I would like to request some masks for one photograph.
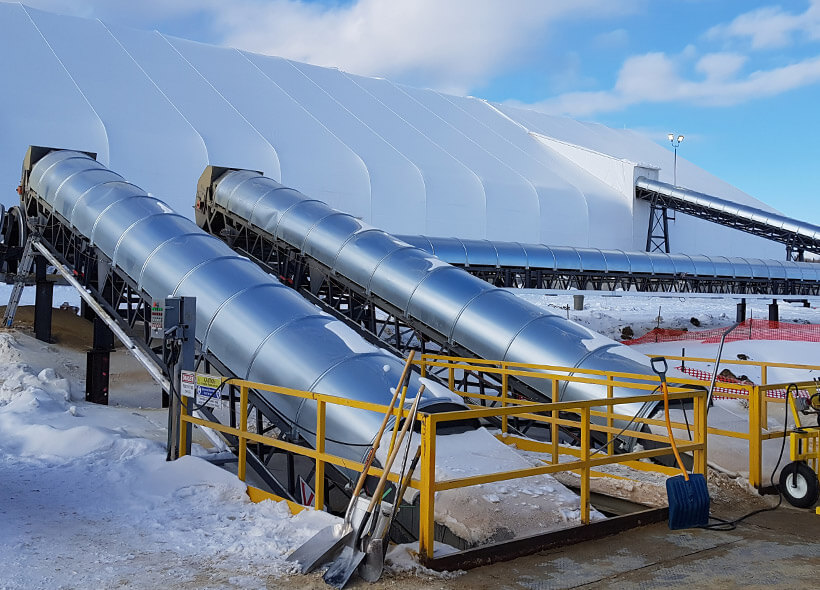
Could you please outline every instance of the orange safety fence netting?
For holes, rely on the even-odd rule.
[[[812,342],[820,342],[820,324],[801,324],[755,319],[750,319],[743,322],[726,337],[727,342],[746,340],[782,340]],[[623,344],[631,345],[664,342],[687,341],[697,341],[705,343],[719,343],[723,334],[727,328],[723,327],[704,330],[694,331],[679,329],[673,329],[657,328],[638,338],[623,341]]]
[[[725,383],[752,384],[751,381],[728,376],[718,375],[716,379],[716,383],[713,396],[714,399],[730,399],[729,396],[720,395],[720,393],[726,393],[738,396],[747,396],[746,390],[737,390],[719,386],[716,384],[721,382]],[[678,366],[677,369],[689,375],[698,380],[711,383],[712,373],[707,371],[692,367]],[[766,390],[766,397],[776,399],[786,399],[786,388],[773,390]],[[801,390],[797,392],[797,397],[810,397],[809,391]]]

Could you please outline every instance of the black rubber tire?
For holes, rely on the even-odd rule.
[[[779,489],[788,502],[797,508],[810,508],[815,504],[820,496],[820,485],[817,474],[805,462],[797,461],[788,464],[782,469],[779,480]]]

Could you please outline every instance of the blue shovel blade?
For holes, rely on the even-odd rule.
[[[666,481],[669,509],[669,528],[673,530],[697,527],[707,525],[709,520],[710,500],[706,480],[702,474],[696,473],[690,475],[688,481],[681,475],[670,477]]]

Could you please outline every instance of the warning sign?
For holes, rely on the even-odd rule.
[[[205,406],[215,408],[222,407],[220,386],[223,380],[223,377],[196,373],[196,390],[195,401],[198,406]]]
[[[220,386],[224,380],[221,376],[197,373],[183,370],[181,373],[181,393],[183,396],[195,398],[195,403],[199,406],[205,406],[214,408],[218,408],[222,407],[221,393]]]
[[[196,387],[196,375],[194,371],[189,371],[183,370],[181,373],[181,395],[188,397],[195,397]]]
[[[300,476],[299,479],[299,486],[301,498],[301,504],[308,506],[312,506],[314,502],[315,495],[313,490],[305,480]]]

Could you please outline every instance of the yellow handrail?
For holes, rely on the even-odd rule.
[[[590,479],[593,468],[665,455],[672,451],[668,435],[640,432],[642,425],[663,425],[662,421],[619,413],[618,406],[661,400],[657,390],[658,381],[644,375],[483,360],[426,354],[414,362],[426,376],[436,367],[446,371],[451,390],[455,390],[457,371],[471,371],[479,375],[493,375],[500,383],[498,396],[454,391],[468,399],[467,409],[433,414],[419,413],[422,437],[419,475],[409,484],[420,492],[420,555],[432,558],[436,492],[537,474],[574,471],[580,474],[581,522],[589,522]],[[239,388],[240,425],[235,428],[188,415],[188,403],[183,404],[182,422],[206,427],[237,438],[239,459],[238,476],[244,480],[246,473],[247,443],[254,442],[301,455],[316,461],[316,485],[314,505],[319,510],[324,506],[324,477],[326,464],[354,470],[362,470],[362,463],[325,452],[325,435],[327,409],[330,404],[383,414],[389,409],[384,405],[238,380],[230,380],[230,384]],[[507,433],[510,417],[537,420],[548,426],[552,434],[551,441],[543,446],[551,460],[540,466],[497,472],[485,475],[438,481],[435,476],[436,429],[439,423],[488,417],[501,418],[502,433]],[[693,453],[694,471],[705,474],[707,462],[707,436],[727,436],[747,440],[750,448],[749,479],[753,485],[760,486],[762,441],[782,436],[782,432],[765,432],[766,408],[762,402],[768,392],[785,385],[725,384],[735,395],[749,400],[749,428],[747,432],[736,432],[709,427],[706,418],[706,391],[670,386],[670,399],[694,399],[693,439],[676,442],[680,451]],[[315,401],[317,405],[315,449],[248,431],[248,393],[251,388]],[[509,377],[551,379],[552,399],[559,399],[560,384],[568,382],[593,384],[602,386],[602,397],[594,400],[539,402],[513,398]],[[635,429],[628,432],[630,438],[658,443],[657,448],[615,455],[611,443],[602,452],[592,453],[592,432],[608,436],[621,433],[615,422],[633,420]],[[575,460],[562,462],[557,430],[564,425],[580,430],[580,447],[574,449]],[[614,387],[631,389],[635,394],[628,397],[614,397]],[[677,385],[704,385],[704,381],[674,379]],[[492,402],[492,406],[469,404],[470,399]],[[379,477],[384,471],[371,466],[367,473]],[[816,388],[815,382],[797,384],[799,389]],[[397,407],[394,411],[399,418],[407,416],[407,410]],[[688,425],[673,422],[673,429],[684,430]],[[181,443],[185,441],[185,428],[180,428]],[[398,483],[398,475],[390,473],[390,480]],[[665,468],[657,467],[658,472],[669,473]],[[640,463],[645,468],[653,468],[647,463]],[[786,400],[768,400],[777,404]]]

